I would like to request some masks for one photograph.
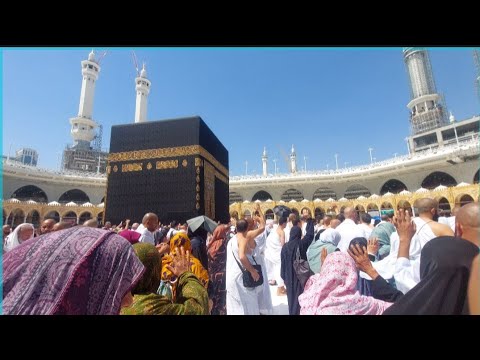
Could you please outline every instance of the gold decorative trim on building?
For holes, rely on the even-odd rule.
[[[148,162],[147,167],[148,170],[151,170],[153,166],[152,166],[151,162]]]
[[[198,166],[196,169],[196,174],[200,174],[200,169]]]
[[[204,164],[204,207],[205,215],[213,219],[215,218],[215,170],[214,166],[207,161],[205,161]]]
[[[200,183],[200,176],[197,175],[196,178],[196,182],[199,183]]]
[[[188,162],[185,158],[182,162],[182,166],[185,167],[187,167],[188,163]]]
[[[200,192],[200,187],[197,183],[196,188],[196,192]]]
[[[124,161],[141,160],[161,158],[177,157],[184,156],[199,155],[206,159],[224,175],[228,177],[230,172],[210,153],[200,145],[191,145],[188,146],[165,148],[143,150],[115,153],[109,153],[108,160],[113,162]],[[202,166],[197,164],[197,158],[196,161],[196,166]]]
[[[111,166],[110,165],[106,167],[107,174],[110,174],[111,170]]]
[[[224,176],[220,173],[221,172],[215,171],[215,176],[220,180],[226,184],[229,184],[228,179],[228,178]]]
[[[195,166],[198,167],[202,167],[203,165],[203,160],[200,158],[195,158]]]
[[[168,160],[164,161],[157,161],[156,164],[156,169],[159,170],[165,169],[178,168],[178,160]]]
[[[143,169],[143,163],[129,163],[125,164],[122,164],[121,167],[121,172],[131,172],[142,171]]]
[[[113,171],[116,172],[118,171],[118,166],[116,165],[114,165]]]

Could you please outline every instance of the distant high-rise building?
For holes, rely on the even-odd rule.
[[[14,160],[15,160],[22,163],[26,165],[35,166],[37,166],[38,158],[38,153],[36,150],[29,148],[23,148],[16,151],[16,155]]]
[[[91,142],[101,135],[101,130],[99,136],[95,131],[98,125],[92,118],[95,86],[99,75],[100,69],[99,63],[95,58],[95,54],[92,49],[87,60],[81,61],[82,71],[82,84],[78,115],[70,119],[71,129],[71,134],[75,144],[66,148],[63,153],[62,166],[62,170],[71,170],[103,173],[105,172],[108,153],[102,152],[100,148],[92,147]],[[96,142],[101,144],[101,140]]]
[[[403,49],[404,59],[409,77],[411,94],[411,100],[407,106],[410,110],[410,120],[412,135],[418,134],[438,128],[447,124],[447,111],[443,99],[437,92],[428,53],[426,49],[420,48],[408,47]]]

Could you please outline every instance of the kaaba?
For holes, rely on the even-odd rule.
[[[205,215],[217,221],[228,222],[229,218],[228,206],[229,188],[228,151],[200,117],[182,118],[112,126],[110,148],[107,167],[107,192],[105,200],[105,220],[117,224],[130,218],[132,222],[140,222],[146,212],[156,213],[163,224],[174,220],[182,222],[199,215]]]

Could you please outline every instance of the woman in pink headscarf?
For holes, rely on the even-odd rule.
[[[131,290],[143,275],[144,267],[128,241],[113,232],[87,227],[75,227],[69,229],[48,233],[33,241],[25,241],[3,256],[3,314],[68,315],[114,315],[119,313],[122,306],[129,306],[133,300]]]
[[[360,295],[357,289],[358,271],[356,267],[355,262],[347,253],[337,251],[328,255],[322,265],[320,273],[310,277],[306,284],[304,292],[299,297],[299,301],[301,308],[300,315],[380,315],[393,303],[390,303],[375,299],[373,297]]]

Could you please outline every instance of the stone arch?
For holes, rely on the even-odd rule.
[[[103,211],[99,213],[98,212],[97,219],[97,223],[102,226],[103,226]]]
[[[388,192],[395,194],[397,194],[402,191],[404,190],[408,190],[406,185],[401,181],[396,179],[390,179],[383,184],[380,190],[380,195],[383,195]]]
[[[441,185],[449,187],[457,185],[457,181],[450,175],[448,173],[437,171],[438,172],[434,172],[430,173],[427,177],[425,177],[421,184],[421,187],[431,190]]]
[[[325,210],[321,207],[316,207],[314,210],[314,215],[316,219],[319,215],[322,220],[325,215]]]
[[[243,214],[243,218],[249,218],[251,217],[251,213],[250,210],[246,209]]]
[[[25,222],[25,213],[22,208],[17,208],[13,210],[12,211],[7,219],[9,226],[10,224],[12,229],[13,229],[17,226]]]
[[[21,201],[27,201],[31,199],[37,202],[44,203],[48,203],[48,198],[45,192],[40,188],[34,185],[29,185],[18,188],[11,196],[11,198],[15,198]]]
[[[367,205],[367,212],[370,211],[377,211],[379,210],[377,205],[373,203],[371,203]]]
[[[267,209],[265,212],[265,218],[268,219],[274,219],[275,217],[274,213],[272,209]]]
[[[356,199],[360,196],[362,196],[369,197],[371,194],[369,190],[365,186],[358,184],[354,184],[347,188],[345,192],[344,197],[350,200],[355,199]]]
[[[469,203],[474,202],[474,200],[471,195],[465,194],[461,194],[459,195],[458,195],[455,201],[455,205],[457,205],[461,207]]]
[[[88,211],[85,211],[81,213],[79,217],[79,222],[77,222],[81,225],[86,221],[91,219],[93,218],[92,213]]]
[[[357,219],[360,219],[361,215],[365,213],[365,207],[359,204],[355,206],[355,210],[357,213]]]
[[[69,210],[71,211],[66,211],[62,216],[62,221],[67,222],[73,225],[76,225],[77,223],[77,214],[73,211]]]
[[[105,201],[105,196],[103,196],[100,203],[104,203]]]
[[[473,181],[474,184],[478,184],[480,181],[479,182],[480,173],[480,169],[478,170],[477,171],[474,176]]]
[[[412,206],[409,201],[405,200],[400,200],[397,204],[397,210],[399,209],[408,210],[411,215],[412,213]]]
[[[326,187],[321,187],[317,189],[316,189],[313,195],[312,200],[314,200],[318,198],[324,201],[330,198],[334,199],[335,200],[337,199],[337,195],[333,189]]]
[[[273,200],[272,196],[267,192],[263,190],[260,190],[253,195],[252,200],[252,201],[261,200],[259,201],[264,201],[269,200],[267,199]]]
[[[229,192],[229,205],[230,205],[236,202],[238,203],[242,203],[243,201],[243,197],[239,194],[235,192]]]
[[[300,210],[300,214],[302,214],[305,209],[307,210],[309,215],[310,215],[311,218],[312,216],[312,212],[310,208],[306,206],[305,206]]]
[[[53,211],[48,212],[44,217],[44,220],[49,219],[54,219],[56,223],[60,221],[60,215],[58,211],[53,210]]]
[[[381,210],[388,210],[393,209],[393,206],[390,202],[386,201],[381,204]]]
[[[302,201],[304,198],[303,194],[298,190],[292,188],[287,190],[282,194],[281,199],[282,200],[286,202],[289,202],[290,200],[294,200],[298,202]]]
[[[38,210],[34,209],[28,213],[26,220],[27,223],[29,223],[33,224],[35,228],[38,228],[40,224],[40,214]]]
[[[443,197],[441,197],[437,199],[439,205],[439,209],[445,214],[443,215],[447,215],[451,213],[451,206],[447,198]]]
[[[77,204],[82,204],[87,202],[91,202],[87,194],[83,191],[79,189],[72,189],[63,193],[60,197],[58,201],[60,203],[67,203],[72,201],[76,203]]]
[[[337,210],[336,206],[330,206],[327,208],[326,215],[332,215],[330,216],[335,217],[337,214]]]

